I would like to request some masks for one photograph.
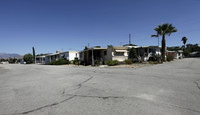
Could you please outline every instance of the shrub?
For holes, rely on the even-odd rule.
[[[17,61],[17,59],[15,58],[9,58],[8,62],[11,64],[18,62]]]
[[[157,61],[149,61],[149,64],[159,64],[159,62]]]
[[[118,65],[120,63],[116,60],[108,60],[110,61],[106,61],[106,65],[111,66]]]
[[[100,65],[100,61],[96,59],[95,61],[94,59],[94,64],[95,66],[99,66]]]
[[[200,57],[200,50],[196,55],[196,57]]]
[[[158,61],[158,62],[161,60],[161,56],[157,55],[153,55],[153,57],[151,57],[150,56],[149,61]]]
[[[33,55],[29,53],[30,54],[25,54],[23,58],[23,60],[27,63],[25,64],[29,64],[33,63]]]
[[[167,55],[167,60],[168,62],[173,61],[174,57],[173,55]]]
[[[62,58],[60,59],[51,61],[49,64],[50,65],[62,65],[70,63],[69,62],[69,61]]]
[[[126,61],[125,59],[125,64],[132,64],[133,63],[132,60],[128,59]]]
[[[75,65],[79,65],[79,61],[77,57],[75,57],[73,62]]]
[[[183,55],[186,57],[188,57],[190,54],[189,50],[184,50]]]

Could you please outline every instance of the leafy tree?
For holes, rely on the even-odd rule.
[[[167,47],[167,50],[172,51],[176,51],[181,50],[181,47],[177,46],[173,47]]]
[[[32,47],[33,53],[33,58],[34,64],[36,60],[35,59],[35,51],[34,47]]]
[[[122,45],[125,46],[138,46],[134,44],[124,44],[126,45]]]
[[[129,57],[130,59],[137,58],[137,53],[135,48],[133,47],[132,47],[129,52]]]
[[[113,45],[107,45],[107,47],[113,47]]]
[[[0,58],[0,62],[5,62],[6,61],[3,57],[1,60]]]
[[[11,64],[15,62],[14,61],[13,58],[9,58],[8,62]]]
[[[14,56],[14,58],[9,58],[8,61],[10,64],[13,64],[17,62],[17,60]]]
[[[29,64],[33,63],[33,55],[29,53],[30,54],[25,54],[23,58],[26,63]]]
[[[184,56],[188,57],[190,54],[189,50],[187,49],[185,49],[183,53]]]
[[[162,36],[162,48],[161,49],[162,61],[165,61],[166,53],[166,44],[165,35],[169,35],[169,37],[172,33],[177,32],[177,28],[176,30],[174,26],[172,26],[172,24],[165,23],[161,25],[157,25],[159,26],[154,29],[157,33],[158,36]]]
[[[188,39],[184,36],[181,41],[183,41],[184,47],[185,49],[185,45]]]

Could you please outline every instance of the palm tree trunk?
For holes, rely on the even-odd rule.
[[[165,35],[162,35],[162,48],[161,49],[162,61],[165,61],[166,49],[165,51],[166,47],[166,44]]]
[[[183,51],[185,51],[185,48],[186,46],[184,42],[184,47]]]

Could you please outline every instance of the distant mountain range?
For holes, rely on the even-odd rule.
[[[0,58],[8,59],[11,58],[18,58],[16,59],[21,58],[24,56],[14,53],[0,53]]]

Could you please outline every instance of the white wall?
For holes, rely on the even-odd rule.
[[[76,57],[79,59],[79,53],[77,52],[69,52],[69,61],[74,60],[75,56]]]
[[[117,61],[122,62],[126,60],[127,58],[128,60],[128,56],[115,56],[111,59],[114,60],[119,60]]]
[[[108,47],[107,50],[106,61],[109,60],[117,60],[121,62],[126,60],[127,58],[128,60],[128,50],[126,50],[126,53],[125,51],[123,56],[119,56],[114,53],[116,53],[114,49],[112,48],[114,47]]]

